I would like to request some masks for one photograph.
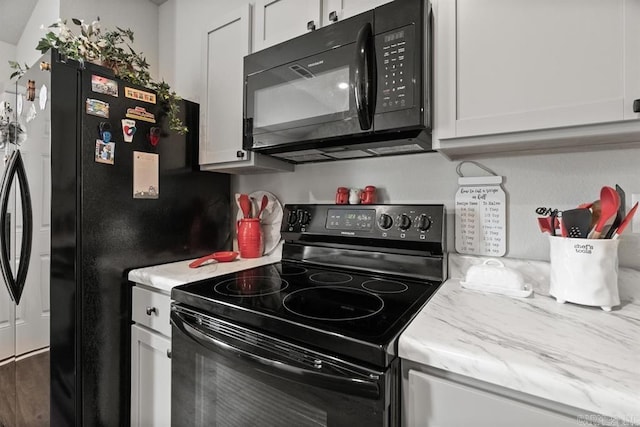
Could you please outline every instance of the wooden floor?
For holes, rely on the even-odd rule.
[[[44,427],[50,425],[50,371],[49,366],[50,360],[48,351],[0,366],[0,427]],[[11,376],[15,375],[15,382]],[[16,384],[15,390],[12,388]]]

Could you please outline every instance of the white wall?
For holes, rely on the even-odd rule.
[[[11,60],[15,60],[16,50],[15,45],[10,44],[0,41],[0,93],[2,93],[6,84],[8,83],[9,77],[13,71],[9,66],[8,61]]]
[[[26,25],[22,35],[17,44],[16,59],[20,64],[27,64],[31,66],[40,58],[41,53],[35,49],[39,41],[45,33],[46,30],[39,29],[42,26],[47,27],[58,19],[60,8],[60,0],[40,0],[35,7]]]
[[[83,19],[90,22],[99,17],[103,29],[111,29],[117,26],[124,29],[130,28],[134,33],[134,39],[133,48],[138,52],[142,52],[150,66],[150,72],[153,79],[158,77],[158,64],[159,48],[158,39],[159,7],[148,0],[60,0],[60,17],[67,20],[72,27],[71,18]]]
[[[563,209],[573,208],[582,203],[598,199],[601,186],[619,184],[627,192],[627,209],[631,208],[631,192],[640,193],[640,149],[565,154],[520,156],[483,159],[478,161],[506,178],[503,186],[507,194],[508,240],[506,257],[548,260],[548,242],[546,236],[540,233],[536,219],[535,207],[542,206]],[[383,203],[444,203],[447,209],[448,249],[454,252],[454,200],[457,186],[456,162],[452,162],[436,153],[298,165],[294,173],[269,174],[236,176],[232,178],[232,193],[264,190],[272,192],[284,203],[333,203],[337,186],[358,187],[373,185],[379,188]],[[640,269],[640,234],[632,234],[630,227],[620,241],[620,265]],[[467,164],[461,168],[466,177],[486,174],[472,165]]]

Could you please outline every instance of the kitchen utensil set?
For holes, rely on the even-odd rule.
[[[621,187],[617,185],[615,189],[607,186],[602,187],[600,194],[600,199],[593,202],[580,204],[577,208],[560,212],[556,209],[538,207],[535,212],[541,215],[550,215],[547,217],[538,217],[538,224],[541,231],[555,236],[559,225],[562,237],[600,239],[598,238],[617,239],[621,235],[631,221],[637,209],[637,202],[625,216],[625,194]],[[610,222],[610,228],[605,232],[605,228]]]
[[[260,206],[258,211],[255,216],[252,215],[255,199],[246,194],[238,194],[237,199],[238,205],[245,219],[254,218],[260,218],[263,212],[269,203],[269,199],[266,194],[262,197]]]

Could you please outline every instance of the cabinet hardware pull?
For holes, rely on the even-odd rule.
[[[166,352],[168,358],[171,359],[172,354],[171,349],[167,349]]]
[[[638,113],[640,113],[640,99],[635,99],[633,103],[633,112]]]
[[[316,29],[316,26],[313,20],[309,21],[308,21],[307,25],[307,29],[310,31],[312,31]]]
[[[237,157],[239,158],[243,158],[245,156],[245,152],[240,150],[238,150],[236,154]]]
[[[331,11],[329,15],[329,20],[332,22],[337,22],[338,20],[338,16],[336,11]]]
[[[155,307],[146,307],[146,314],[150,316],[153,313],[158,314],[157,308]]]

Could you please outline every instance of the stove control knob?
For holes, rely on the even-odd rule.
[[[381,214],[378,219],[378,224],[381,229],[386,230],[390,229],[393,224],[393,221],[391,217],[387,214]]]
[[[302,226],[305,226],[309,224],[311,217],[309,212],[304,210],[299,210],[298,213],[299,221]]]
[[[298,219],[297,213],[294,211],[290,211],[288,215],[287,221],[289,225],[294,225],[297,223]]]
[[[417,219],[417,223],[416,227],[421,231],[426,231],[430,228],[431,224],[431,220],[429,218],[426,214],[421,214]]]
[[[399,218],[399,228],[404,231],[408,230],[411,226],[412,222],[410,218],[406,214],[402,214]]]

